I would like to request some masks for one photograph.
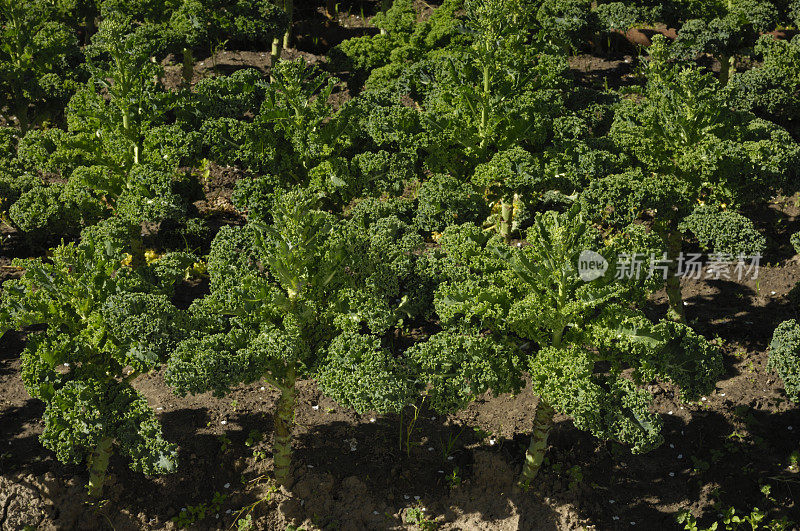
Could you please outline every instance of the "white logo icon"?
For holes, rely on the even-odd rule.
[[[586,282],[590,282],[603,276],[608,269],[609,265],[606,259],[597,252],[589,250],[584,250],[580,255],[578,259],[578,272],[581,279]]]

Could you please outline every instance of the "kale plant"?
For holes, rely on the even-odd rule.
[[[191,313],[196,329],[172,354],[165,377],[178,394],[212,391],[220,396],[236,384],[263,380],[281,392],[274,414],[274,448],[275,478],[280,485],[291,486],[291,442],[298,378],[317,376],[322,391],[355,410],[397,411],[405,405],[412,386],[381,337],[410,309],[398,281],[413,272],[409,253],[403,246],[415,248],[423,243],[412,232],[403,238],[403,223],[389,221],[372,231],[374,237],[359,242],[347,237],[349,230],[331,215],[316,208],[316,198],[300,191],[284,194],[274,205],[271,224],[251,220],[244,228],[223,228],[214,240],[208,260],[208,271],[211,279],[210,294],[192,304]]]
[[[523,385],[523,371],[530,373],[533,390],[539,399],[530,443],[520,481],[527,485],[535,478],[543,460],[555,412],[571,417],[576,426],[599,437],[629,444],[634,452],[645,452],[661,444],[661,419],[649,410],[652,397],[642,386],[657,378],[677,384],[685,398],[691,399],[709,390],[723,369],[719,351],[685,325],[668,321],[654,324],[632,305],[642,301],[651,286],[647,281],[621,281],[615,278],[616,255],[624,250],[644,252],[654,243],[647,234],[636,228],[602,246],[598,233],[583,220],[577,206],[566,213],[547,212],[537,215],[524,247],[509,248],[500,237],[489,237],[470,224],[448,228],[441,237],[441,248],[428,254],[429,267],[444,279],[434,294],[434,306],[445,330],[405,352],[415,368],[430,384],[427,391],[434,406],[446,410],[462,406],[481,393],[515,391]],[[599,267],[589,270],[590,261]]]
[[[101,495],[110,456],[115,451],[127,457],[133,470],[155,475],[176,470],[176,447],[164,439],[159,422],[146,400],[131,384],[138,375],[158,369],[183,332],[184,316],[170,301],[171,287],[196,259],[190,255],[169,255],[138,269],[123,265],[123,257],[116,247],[98,237],[101,232],[93,231],[82,243],[58,246],[47,261],[41,259],[17,260],[14,265],[25,268],[22,278],[4,282],[0,304],[0,333],[37,325],[30,333],[22,358],[22,379],[30,395],[45,402],[44,429],[39,440],[64,463],[88,462],[90,470],[89,491],[94,498]]]
[[[786,393],[793,402],[800,402],[800,325],[794,320],[789,320],[780,324],[775,330],[770,344],[767,367],[777,373],[783,382]]]
[[[650,216],[654,232],[662,238],[662,248],[669,266],[665,276],[670,317],[685,321],[678,267],[683,244],[688,234],[693,233],[705,249],[724,255],[753,255],[764,250],[764,241],[749,219],[740,214],[741,209],[766,199],[777,190],[789,191],[797,186],[797,164],[800,159],[800,147],[784,129],[746,113],[729,111],[716,78],[697,69],[671,64],[665,58],[669,51],[664,39],[657,37],[651,50],[652,59],[648,66],[648,86],[643,100],[625,102],[618,110],[609,137],[633,163],[629,171],[592,181],[581,195],[581,200],[597,219],[618,227],[624,227],[638,217]]]
[[[20,2],[9,0],[1,0],[0,5],[0,84],[0,116],[10,122],[13,115],[22,135],[31,127],[56,117],[59,110],[75,90],[82,75],[78,62],[80,55],[75,35],[71,29],[55,19],[51,3],[37,0],[27,0]]]

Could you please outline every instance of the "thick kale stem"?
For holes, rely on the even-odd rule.
[[[271,58],[270,65],[270,82],[274,82],[276,79],[274,75],[275,69],[280,59],[283,47],[282,46],[282,42],[279,38],[274,38],[272,43],[272,47],[270,57]]]
[[[501,209],[499,227],[499,233],[507,243],[511,240],[511,231],[513,219],[513,201],[508,198],[503,198],[501,201]]]
[[[291,40],[292,34],[293,14],[294,4],[294,0],[285,0],[285,4],[286,14],[288,19],[288,23],[286,31],[283,38],[283,48],[289,48]]]
[[[553,332],[552,341],[552,346],[556,348],[560,348],[562,340],[564,328],[559,328]]]
[[[287,486],[290,478],[292,455],[292,428],[293,428],[296,391],[295,386],[296,376],[294,367],[290,367],[287,372],[278,402],[275,414],[273,447],[275,478],[278,485]]]
[[[90,474],[88,489],[90,497],[97,499],[101,496],[106,477],[110,457],[113,450],[113,439],[110,437],[104,437],[98,444],[92,453],[89,460]]]
[[[194,59],[192,50],[189,46],[183,47],[183,55],[182,74],[183,82],[186,87],[190,86],[193,77],[193,73]]]
[[[666,289],[669,306],[667,318],[685,324],[686,320],[682,296],[679,273],[678,269],[683,237],[682,233],[676,229],[672,229],[667,235],[667,255],[668,263],[666,281]]]
[[[720,74],[719,81],[722,86],[726,86],[729,82],[730,78],[736,73],[736,68],[735,64],[736,58],[732,55],[724,55],[719,58],[720,64]]]
[[[555,412],[553,408],[542,399],[540,397],[534,420],[531,441],[526,453],[525,460],[519,481],[519,485],[524,488],[530,487],[533,481],[537,476],[542,464],[547,447],[548,437],[553,425],[553,420]]]

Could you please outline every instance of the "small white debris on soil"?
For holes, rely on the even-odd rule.
[[[224,489],[229,489],[230,487],[230,483],[225,483],[223,486]]]
[[[220,421],[221,426],[222,425],[226,425],[227,424],[227,420],[224,420]]]

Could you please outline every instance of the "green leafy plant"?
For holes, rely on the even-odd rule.
[[[406,523],[414,525],[419,529],[423,531],[432,531],[439,528],[439,523],[435,521],[435,519],[426,514],[426,508],[418,506],[416,507],[411,507],[406,510],[404,518]]]
[[[763,251],[764,239],[757,232],[751,221],[737,212],[782,187],[794,188],[794,162],[800,154],[800,148],[782,128],[747,115],[731,113],[727,108],[715,78],[694,68],[686,68],[667,62],[668,46],[665,40],[657,36],[651,49],[651,60],[647,68],[648,84],[644,99],[638,102],[629,101],[619,109],[609,135],[619,149],[633,157],[636,166],[624,174],[607,176],[591,183],[580,196],[584,205],[597,219],[618,227],[623,227],[646,214],[652,217],[654,232],[662,239],[662,248],[657,257],[663,256],[668,266],[664,280],[668,296],[670,318],[686,322],[678,271],[683,244],[689,233],[694,233],[702,246],[734,261],[738,255],[753,255]]]
[[[362,332],[358,307],[348,305],[347,291],[340,291],[348,285],[345,242],[338,238],[341,228],[332,216],[315,208],[315,198],[293,191],[281,197],[272,212],[273,223],[250,222],[244,229],[223,229],[214,240],[208,263],[212,294],[195,302],[190,310],[197,324],[196,331],[175,350],[168,364],[166,379],[180,394],[210,391],[223,395],[233,384],[263,379],[281,392],[274,414],[273,451],[277,484],[289,486],[291,478],[291,445],[298,377],[316,376],[321,390],[344,404],[360,410],[397,411],[406,404],[410,384],[398,375],[401,371],[377,335]],[[363,265],[350,261],[352,280],[363,279]]]
[[[776,372],[783,381],[786,393],[793,402],[800,402],[800,325],[794,320],[789,320],[780,324],[774,332],[769,348],[767,368]]]
[[[800,105],[794,93],[794,88],[800,80],[800,69],[797,64],[800,59],[800,39],[782,40],[765,35],[758,40],[754,48],[755,55],[760,56],[763,60],[759,67],[738,73],[731,78],[728,87],[731,103],[735,108],[753,112],[761,117],[791,128],[794,121],[800,118]]]
[[[177,516],[171,519],[180,530],[191,526],[197,523],[213,513],[218,513],[228,496],[219,492],[215,492],[213,497],[210,503],[206,504],[191,505],[181,509]]]
[[[129,458],[131,469],[149,474],[174,472],[176,465],[177,448],[163,438],[159,422],[146,400],[131,384],[138,375],[159,368],[183,332],[184,316],[170,301],[171,285],[181,278],[194,258],[188,255],[166,256],[149,266],[136,269],[122,265],[121,253],[110,244],[88,234],[83,243],[63,245],[55,249],[49,261],[35,259],[14,262],[25,269],[21,279],[4,282],[0,304],[0,333],[33,325],[46,325],[45,329],[31,334],[22,356],[22,379],[30,395],[44,402],[42,443],[54,452],[60,461],[68,463],[88,462],[90,471],[89,492],[94,498],[101,495],[110,456],[116,451]]]
[[[534,394],[539,397],[531,439],[521,477],[521,484],[531,484],[541,466],[556,410],[571,417],[576,426],[597,436],[630,444],[634,452],[645,452],[661,444],[660,418],[648,410],[652,395],[637,385],[659,377],[677,383],[688,400],[708,390],[722,370],[720,352],[686,326],[666,321],[654,325],[630,305],[643,297],[643,286],[615,280],[613,261],[602,275],[584,280],[578,272],[582,252],[593,251],[609,257],[623,249],[643,245],[634,238],[597,248],[598,235],[585,223],[577,206],[562,216],[552,211],[537,216],[524,248],[509,248],[498,238],[490,238],[469,225],[447,228],[440,241],[441,249],[429,257],[445,276],[434,297],[434,305],[445,330],[408,349],[407,355],[427,384],[432,407],[444,410],[459,408],[487,389],[497,394],[521,389],[523,369],[530,372]],[[622,375],[625,368],[634,368],[631,378]]]
[[[472,171],[476,165],[490,160],[492,155],[522,142],[539,148],[545,141],[550,122],[562,103],[558,90],[565,85],[563,74],[567,62],[540,43],[528,44],[526,21],[530,15],[525,2],[518,0],[491,1],[485,0],[472,0],[465,3],[466,19],[464,23],[473,38],[470,47],[456,49],[436,59],[432,82],[428,82],[422,102],[424,123],[431,137],[425,162],[431,170],[461,177]]]
[[[692,58],[702,52],[709,53],[715,56],[721,65],[720,84],[725,86],[736,71],[736,55],[754,44],[760,33],[774,30],[778,20],[778,10],[772,2],[757,0],[721,0],[709,2],[708,7],[694,14],[701,18],[692,18],[684,22],[678,33],[677,46],[683,53]]]
[[[800,254],[800,232],[797,232],[791,236],[790,241],[794,249],[797,254]]]
[[[27,0],[23,2],[4,0],[0,3],[0,83],[0,116],[10,123],[12,116],[23,135],[30,127],[54,116],[75,90],[81,77],[77,66],[80,55],[77,40],[71,28],[57,20],[51,3],[37,0]]]

